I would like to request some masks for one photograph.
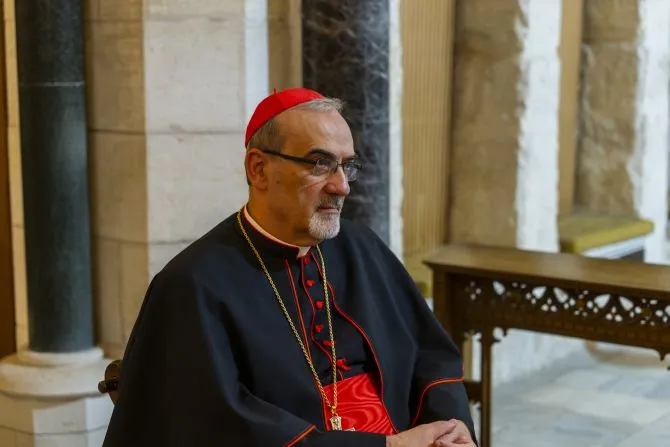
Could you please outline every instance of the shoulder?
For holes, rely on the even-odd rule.
[[[240,239],[235,228],[235,215],[233,214],[222,221],[202,236],[174,255],[155,275],[154,280],[161,283],[168,283],[183,282],[187,280],[192,283],[206,283],[208,279],[224,273],[230,265],[235,263],[240,255],[239,244]]]
[[[370,245],[378,245],[379,243],[383,243],[380,237],[368,226],[364,224],[352,221],[352,220],[342,218],[340,224],[340,232],[337,238],[345,242],[351,242],[364,243]]]
[[[366,225],[348,220],[342,218],[340,232],[334,244],[341,255],[338,259],[347,265],[346,271],[355,271],[359,273],[358,277],[375,284],[384,286],[374,286],[381,290],[385,290],[389,292],[376,297],[380,299],[388,299],[401,306],[413,305],[423,301],[418,299],[421,295],[413,279],[407,270],[403,262],[381,237],[372,229]],[[407,313],[413,309],[403,307]]]
[[[381,255],[395,257],[394,253],[375,231],[368,226],[348,219],[341,219],[341,223],[340,232],[337,238],[338,242],[355,247]]]
[[[376,266],[381,268],[394,270],[399,269],[403,271],[404,267],[401,261],[382,238],[371,228],[364,224],[345,219],[341,219],[340,232],[333,242],[337,249],[343,254],[345,258],[351,261],[362,263],[368,267]]]

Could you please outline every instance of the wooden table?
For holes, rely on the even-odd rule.
[[[652,349],[657,351],[663,359],[670,351],[670,268],[631,261],[598,259],[563,253],[542,253],[506,248],[460,245],[448,245],[425,261],[433,272],[433,293],[435,313],[461,349],[468,338],[475,334],[481,335],[481,381],[465,381],[470,400],[481,405],[481,447],[491,447],[491,416],[492,346],[496,341],[493,329],[516,329]]]

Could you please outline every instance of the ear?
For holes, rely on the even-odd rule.
[[[245,157],[245,169],[247,178],[251,186],[257,189],[263,190],[267,189],[269,182],[267,175],[267,158],[265,154],[254,148],[247,150]]]

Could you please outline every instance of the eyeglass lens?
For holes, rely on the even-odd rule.
[[[327,174],[331,174],[335,172],[340,165],[334,160],[319,159],[314,167],[314,175],[318,176]],[[345,162],[342,166],[347,181],[352,182],[356,180],[358,175],[358,167],[355,163],[349,162]]]

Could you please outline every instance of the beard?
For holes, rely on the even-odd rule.
[[[308,229],[310,236],[317,240],[321,240],[331,239],[337,236],[340,230],[340,214],[344,201],[344,197],[338,196],[328,196],[320,201],[315,212],[310,219]],[[337,212],[332,211],[324,212],[319,210],[324,207],[329,207],[336,208]]]

